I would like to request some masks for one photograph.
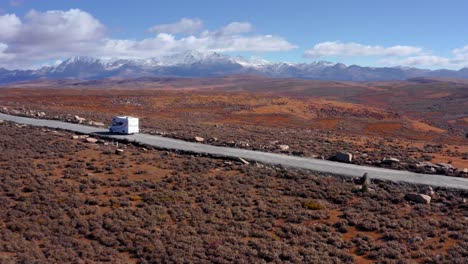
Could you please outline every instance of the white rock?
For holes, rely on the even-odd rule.
[[[101,122],[91,121],[89,121],[88,124],[92,126],[103,127],[105,126],[105,124]]]
[[[289,150],[289,146],[287,145],[279,145],[278,148],[282,151],[288,151]]]
[[[78,116],[79,115],[75,115],[74,117],[74,121],[79,123],[83,123],[86,119]]]
[[[194,138],[196,142],[204,142],[204,138],[202,137],[197,136]]]
[[[249,162],[244,159],[240,157],[239,158],[238,157],[239,161],[246,165],[251,164]]]
[[[89,137],[85,139],[87,140],[86,141],[90,143],[97,143],[98,141],[98,139],[93,138]]]
[[[122,149],[116,149],[115,152],[115,154],[120,155],[124,153],[124,150]]]

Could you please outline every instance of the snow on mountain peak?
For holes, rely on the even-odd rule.
[[[205,77],[238,74],[255,74],[274,77],[286,77],[327,80],[354,80],[358,81],[379,80],[402,80],[417,77],[441,77],[468,78],[468,68],[464,68],[457,71],[451,70],[438,70],[434,71],[414,68],[400,67],[364,67],[356,65],[348,66],[344,64],[325,61],[305,62],[273,62],[253,57],[245,58],[240,56],[234,57],[220,53],[212,52],[184,51],[163,56],[143,59],[115,58],[95,58],[87,56],[78,56],[72,57],[55,66],[49,66],[34,70],[0,70],[0,83],[6,83],[21,80],[33,80],[43,78],[57,79],[66,78],[97,79],[115,77],[133,78],[138,77],[161,76]]]

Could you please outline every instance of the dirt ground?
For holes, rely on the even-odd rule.
[[[455,167],[449,171],[436,171],[436,173],[458,176],[466,175],[462,170],[468,167],[468,139],[458,133],[464,129],[460,122],[466,119],[466,108],[448,110],[446,116],[453,115],[457,119],[450,119],[450,125],[444,125],[447,120],[437,119],[438,111],[414,114],[383,107],[396,99],[391,98],[379,108],[369,102],[365,104],[345,101],[351,101],[368,96],[369,91],[375,92],[377,85],[366,84],[373,87],[360,92],[361,97],[354,92],[352,99],[338,98],[331,99],[331,95],[311,96],[304,92],[304,96],[278,94],[238,91],[227,91],[204,87],[180,88],[173,90],[148,88],[144,89],[112,88],[107,87],[82,89],[68,87],[60,89],[43,87],[39,88],[3,88],[0,97],[0,111],[4,106],[10,113],[36,116],[38,112],[43,112],[41,118],[50,118],[74,122],[75,115],[86,119],[85,124],[91,121],[109,124],[112,117],[116,115],[130,115],[139,117],[143,132],[188,140],[193,140],[196,136],[205,138],[205,143],[223,146],[232,146],[272,152],[281,152],[308,157],[330,159],[339,151],[345,151],[354,154],[353,163],[377,166],[388,166],[381,161],[388,158],[395,158],[401,161],[397,164],[391,164],[391,168],[411,170],[417,172],[434,173],[417,167],[420,162],[445,163]],[[427,96],[418,101],[413,102],[411,109],[418,109],[429,104],[426,100],[438,100],[447,94],[435,93],[434,89],[428,89]],[[428,121],[417,116],[424,116],[434,117]],[[384,101],[387,92],[378,99]],[[378,88],[378,92],[383,93],[384,88]],[[287,150],[281,147],[287,144]],[[407,92],[413,89],[411,85]],[[398,89],[403,89],[395,84]],[[442,104],[438,101],[433,103]]]
[[[246,165],[236,161],[169,152],[122,142],[103,140],[93,143],[67,132],[24,126],[3,121],[0,125],[0,237],[0,263],[178,263],[182,262],[253,263],[279,262],[294,263],[462,263],[468,262],[468,193],[435,188],[430,204],[416,204],[405,199],[405,193],[421,191],[426,187],[377,181],[372,182],[367,191],[359,190],[359,185],[348,179],[306,171],[254,164]]]

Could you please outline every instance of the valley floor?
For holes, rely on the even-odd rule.
[[[194,262],[268,262],[272,261],[317,263],[332,262],[362,263],[404,260],[429,263],[462,263],[468,260],[467,192],[442,189],[434,189],[431,204],[415,204],[404,199],[406,193],[422,191],[423,187],[377,181],[370,184],[370,191],[359,191],[355,183],[338,177],[305,171],[259,165],[246,165],[236,161],[184,155],[105,140],[89,140],[84,136],[74,136],[70,133],[3,122],[0,126],[0,175],[0,217],[2,224],[0,228],[0,263],[35,262],[111,262],[115,263],[180,262],[187,260]]]

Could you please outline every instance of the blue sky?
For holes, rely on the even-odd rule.
[[[163,55],[189,49],[205,52],[217,52],[276,61],[303,62],[322,60],[372,66],[393,66],[398,65],[431,68],[448,68],[457,69],[468,65],[468,1],[358,1],[335,0],[321,1],[243,1],[153,1],[141,0],[137,1],[45,0],[1,0],[0,5],[0,67],[18,67],[65,59],[69,56],[86,55],[101,57],[135,57],[139,58]],[[72,35],[77,29],[81,33]]]

